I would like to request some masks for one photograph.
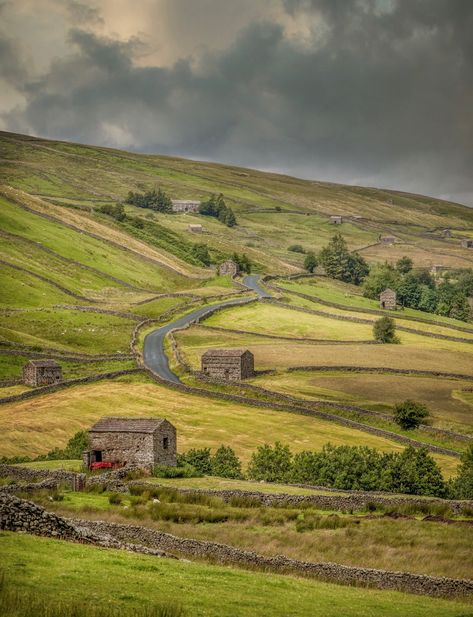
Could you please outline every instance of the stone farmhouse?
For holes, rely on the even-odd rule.
[[[202,233],[203,231],[203,226],[200,224],[189,224],[188,227],[188,231],[194,233]]]
[[[201,360],[201,370],[204,375],[215,379],[233,381],[238,381],[254,376],[254,356],[249,350],[239,349],[211,349],[203,354]]]
[[[23,368],[23,381],[25,385],[34,386],[40,386],[51,385],[62,381],[62,368],[56,361],[49,359],[35,359],[29,361]]]
[[[197,212],[201,203],[200,201],[184,200],[175,200],[171,200],[172,204],[172,212],[178,213]]]
[[[343,223],[343,217],[340,215],[334,215],[330,216],[330,223],[333,224],[338,225]]]
[[[219,275],[229,275],[233,277],[238,275],[240,270],[238,264],[232,260],[228,260],[219,265],[218,271]]]
[[[397,301],[397,295],[395,291],[389,288],[381,292],[379,299],[380,299],[380,308],[388,310],[392,310],[396,309]]]
[[[461,246],[464,248],[473,248],[473,240],[471,239],[463,239],[461,242]]]
[[[89,429],[90,450],[83,452],[83,462],[88,468],[91,464],[106,462],[121,466],[129,464],[176,466],[176,429],[170,422],[163,418],[102,417]]]

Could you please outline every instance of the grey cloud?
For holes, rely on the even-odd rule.
[[[10,128],[55,137],[226,161],[334,181],[355,181],[464,199],[473,205],[473,189],[470,173],[473,162],[473,44],[470,34],[473,29],[473,8],[468,0],[411,0],[407,2],[380,0],[284,0],[287,17],[303,16],[313,27],[303,45],[286,34],[284,20],[259,20],[242,30],[234,42],[222,50],[201,54],[197,67],[193,58],[182,59],[170,67],[139,66],[135,60],[145,44],[137,37],[125,42],[103,37],[85,29],[73,28],[69,36],[71,54],[54,62],[45,76],[22,85],[29,101],[25,110],[10,113],[4,120]]]

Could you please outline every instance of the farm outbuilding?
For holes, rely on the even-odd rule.
[[[330,216],[330,223],[335,225],[342,224],[343,222],[343,217],[340,215],[334,215]]]
[[[380,236],[379,241],[383,244],[390,245],[395,243],[396,239],[394,236]]]
[[[102,417],[92,427],[89,431],[90,449],[83,454],[84,465],[89,466],[95,463],[107,463],[119,466],[131,464],[176,466],[176,429],[170,422],[163,418]]]
[[[218,271],[219,275],[227,275],[234,276],[238,275],[240,270],[238,265],[235,261],[231,260],[227,260],[219,265]]]
[[[189,224],[188,227],[188,231],[194,233],[202,233],[203,231],[203,226],[200,224]]]
[[[171,200],[172,206],[172,212],[178,213],[197,212],[201,203],[200,201],[186,200],[176,200]]]
[[[450,238],[452,237],[452,233],[451,230],[447,228],[442,230],[442,237],[445,238]]]
[[[464,248],[473,248],[473,240],[471,239],[463,239],[461,242],[461,246]]]
[[[382,292],[379,297],[380,301],[380,308],[390,310],[396,309],[397,301],[397,295],[395,291],[389,288],[388,288]]]
[[[201,368],[204,375],[211,378],[232,381],[238,381],[254,376],[254,356],[249,350],[237,349],[212,349],[203,354],[201,360]]]
[[[56,361],[49,359],[35,359],[29,361],[23,368],[23,381],[25,385],[34,386],[39,386],[52,385],[62,381],[62,368]]]

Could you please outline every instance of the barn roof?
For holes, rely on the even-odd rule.
[[[393,293],[395,296],[396,292],[392,289],[390,288],[386,288],[388,289],[383,290],[380,295],[382,296],[386,294],[392,295]]]
[[[113,432],[136,433],[153,433],[166,420],[163,418],[138,418],[116,417],[101,417],[90,429],[91,432]]]
[[[210,349],[203,354],[202,358],[219,357],[240,357],[247,353],[252,353],[245,349]]]
[[[49,359],[32,359],[26,364],[29,364],[35,367],[39,367],[39,368],[43,367],[60,368],[60,365],[55,360]]]

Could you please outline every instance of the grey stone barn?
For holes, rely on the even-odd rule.
[[[62,381],[62,370],[60,365],[56,361],[49,359],[35,359],[29,361],[23,368],[23,380],[25,385],[34,386],[52,385]]]
[[[396,309],[397,299],[397,295],[395,291],[389,288],[380,293],[380,308],[390,310]]]
[[[102,417],[89,431],[90,445],[90,450],[85,452],[83,458],[85,465],[89,466],[93,463],[100,462],[108,462],[120,465],[133,464],[151,465],[156,464],[171,466],[176,466],[176,429],[170,422],[163,418]]]
[[[254,376],[254,356],[249,350],[239,349],[211,349],[203,354],[201,360],[201,369],[203,374],[211,378],[232,381],[238,381]]]
[[[340,215],[334,215],[330,216],[330,223],[335,225],[342,224],[343,222],[343,217]]]
[[[200,201],[186,200],[181,200],[171,199],[172,207],[172,211],[176,213],[197,212],[201,203]]]
[[[463,239],[461,242],[461,246],[464,248],[473,248],[473,240],[471,239]]]
[[[235,261],[231,260],[227,260],[220,265],[218,271],[219,275],[226,275],[235,276],[239,274],[239,266]]]

